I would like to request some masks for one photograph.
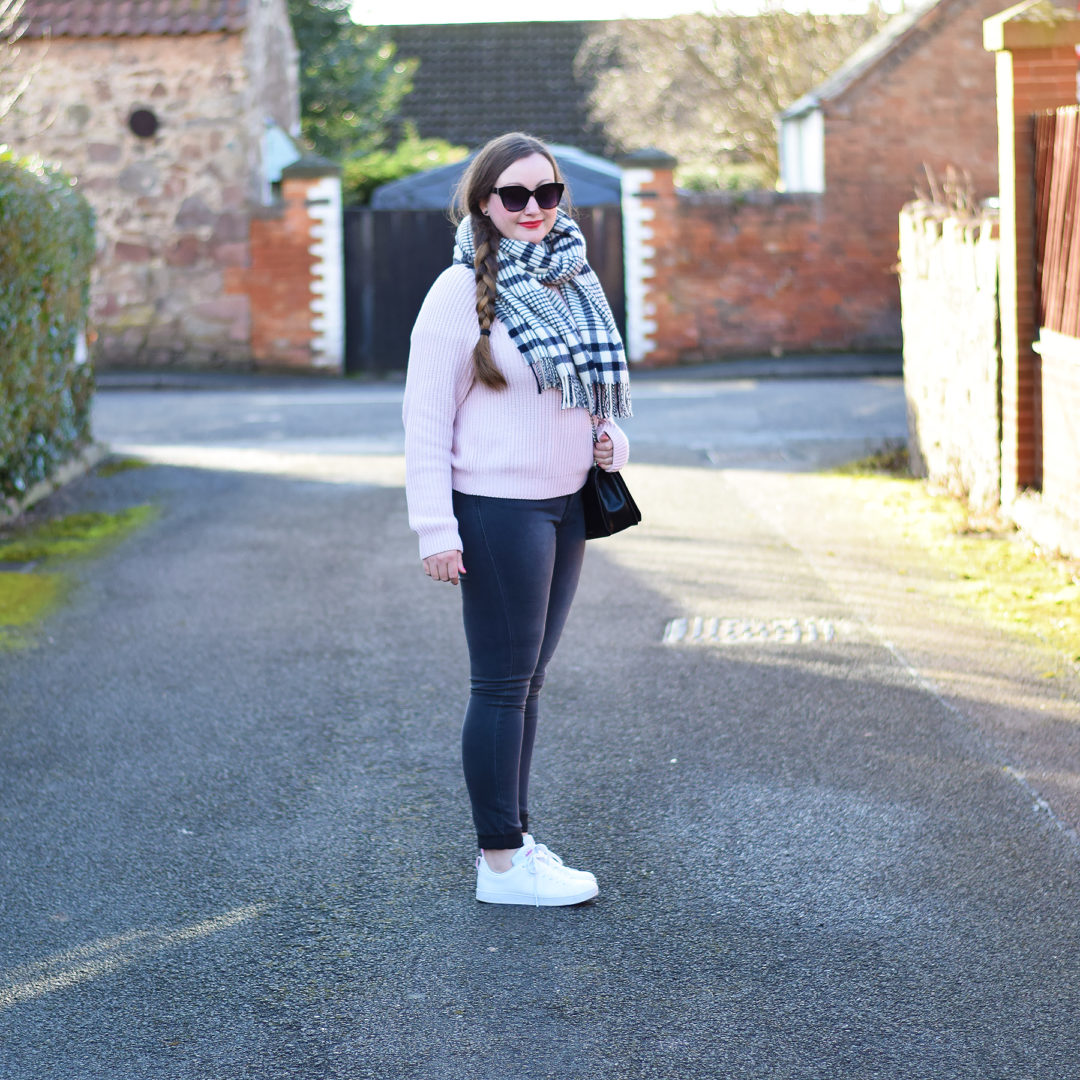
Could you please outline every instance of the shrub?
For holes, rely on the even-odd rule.
[[[405,137],[391,150],[380,149],[363,156],[348,159],[343,164],[343,187],[346,204],[366,204],[376,187],[412,174],[461,161],[469,154],[465,147],[455,146],[444,140],[420,138],[412,127],[406,129]]]
[[[94,252],[94,212],[68,176],[38,161],[18,158],[0,146],[0,416],[0,496],[18,496],[36,482],[47,478],[74,450],[89,440],[89,410],[93,387],[92,369],[76,358],[76,342],[85,325]]]

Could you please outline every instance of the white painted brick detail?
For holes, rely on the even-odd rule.
[[[640,361],[656,346],[656,321],[647,317],[655,312],[655,307],[647,299],[655,249],[650,242],[654,234],[648,223],[654,218],[654,208],[638,196],[644,186],[653,180],[653,170],[629,168],[622,172],[622,208],[624,239],[624,263],[628,360]]]
[[[312,270],[311,326],[315,336],[312,343],[314,366],[342,369],[344,361],[344,267],[342,233],[342,196],[340,179],[335,176],[323,178],[308,191],[308,212],[312,222],[310,233],[313,242],[309,250],[317,258]]]

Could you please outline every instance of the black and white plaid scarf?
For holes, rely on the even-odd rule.
[[[623,345],[599,279],[586,261],[586,244],[579,226],[560,210],[552,230],[540,243],[502,238],[499,248],[495,311],[533,371],[540,389],[561,388],[563,408],[583,407],[600,419],[631,416],[628,370]],[[475,246],[470,217],[464,217],[457,230],[453,261],[474,268]],[[565,307],[547,286],[559,286],[566,303]]]

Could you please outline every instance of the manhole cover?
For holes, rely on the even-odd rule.
[[[819,618],[791,618],[767,620],[740,618],[694,616],[672,619],[666,625],[662,640],[663,644],[676,645],[696,644],[727,645],[770,643],[783,644],[807,644],[834,641],[837,635],[837,625],[831,620]]]

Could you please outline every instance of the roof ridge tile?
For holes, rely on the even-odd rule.
[[[243,31],[247,24],[249,0],[26,0],[21,15],[26,25],[26,38],[166,36]]]

